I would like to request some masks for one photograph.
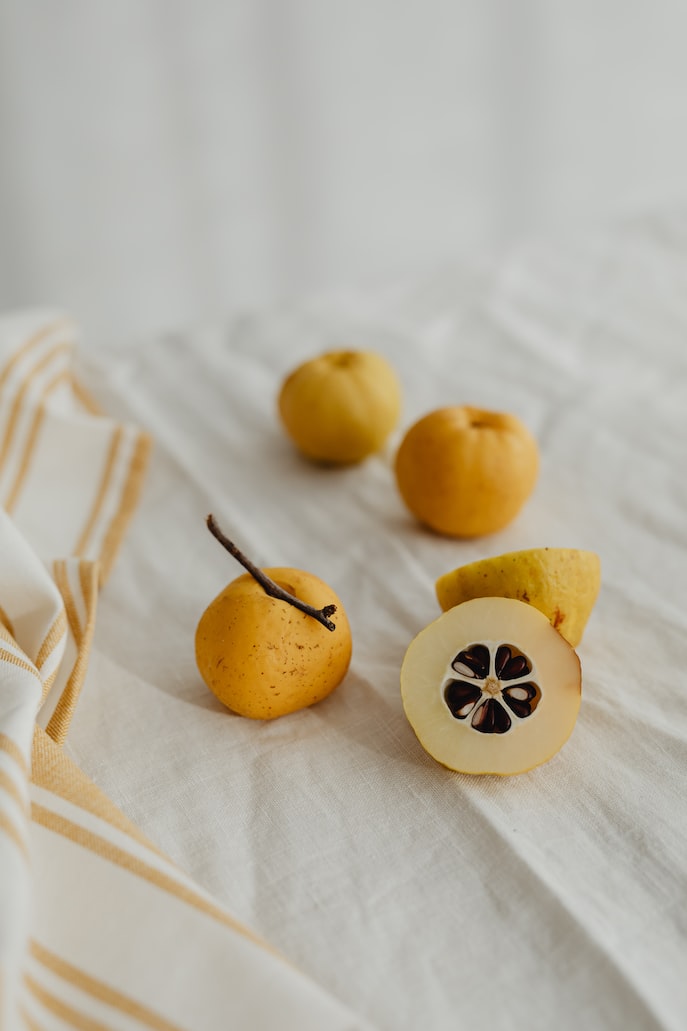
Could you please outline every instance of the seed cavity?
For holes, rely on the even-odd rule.
[[[501,704],[495,698],[490,697],[479,706],[472,717],[471,726],[480,733],[490,733],[501,734],[505,733],[510,729],[512,722],[508,714]]]
[[[476,642],[459,652],[451,662],[451,675],[445,682],[443,688],[444,701],[454,718],[463,721],[470,717],[469,726],[480,734],[504,734],[534,713],[542,697],[541,689],[533,678],[535,669],[529,658],[514,644],[491,644]]]
[[[538,686],[534,682],[529,682],[518,686],[504,687],[503,692],[503,700],[518,718],[524,719],[530,716],[534,711],[539,703],[541,696],[541,692]]]
[[[462,681],[453,679],[448,681],[444,690],[444,698],[453,716],[458,719],[465,719],[483,695],[480,689],[476,684],[468,684]]]
[[[488,647],[483,644],[476,644],[460,652],[454,659],[452,663],[452,668],[457,672],[461,673],[465,667],[469,671],[462,674],[468,676],[483,679],[488,675],[490,667],[490,652]]]
[[[495,671],[496,675],[499,679],[508,680],[516,679],[531,673],[531,666],[526,656],[520,652],[514,653],[514,646],[502,645],[496,650],[495,663]]]

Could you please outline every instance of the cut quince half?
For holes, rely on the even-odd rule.
[[[525,603],[500,597],[479,598],[455,606],[426,627],[411,642],[401,667],[401,693],[405,713],[422,746],[434,759],[450,769],[464,773],[510,775],[527,771],[551,759],[562,747],[573,731],[581,703],[581,668],[577,654],[540,611]]]
[[[596,553],[579,549],[545,547],[511,552],[469,563],[441,576],[435,583],[436,595],[442,610],[446,611],[454,606],[478,597],[500,596],[526,602],[546,615],[552,624],[574,648],[579,644],[600,590],[601,576],[600,558]]]

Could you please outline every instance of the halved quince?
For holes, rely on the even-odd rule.
[[[437,761],[456,772],[507,775],[525,772],[551,759],[562,747],[574,729],[581,701],[581,668],[577,654],[540,611],[528,604],[511,599],[493,597],[470,600],[449,610],[419,633],[408,647],[401,669],[401,693],[405,713],[423,748]]]
[[[574,648],[579,644],[600,589],[601,577],[600,559],[596,553],[579,549],[545,547],[512,552],[466,564],[440,577],[435,586],[438,601],[444,611],[464,602],[479,597],[505,597],[527,602],[546,615],[552,624]]]

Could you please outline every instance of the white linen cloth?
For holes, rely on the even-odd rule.
[[[252,928],[342,1001],[386,1031],[429,1029],[683,1029],[687,1016],[687,692],[687,217],[642,219],[580,240],[531,247],[486,270],[447,270],[385,291],[353,292],[238,318],[227,328],[181,333],[93,361],[86,379],[104,406],[152,431],[157,445],[143,502],[102,601],[91,671],[68,741],[77,760],[151,838]],[[433,579],[464,561],[540,544],[589,548],[601,554],[603,587],[579,651],[584,677],[582,710],[572,738],[548,765],[511,779],[476,778],[448,772],[424,754],[403,715],[398,684],[402,657],[413,635],[439,614]],[[394,362],[406,390],[402,429],[434,406],[468,401],[522,416],[541,442],[542,466],[538,487],[517,521],[498,535],[467,542],[440,539],[415,525],[394,490],[389,451],[357,468],[325,471],[300,461],[278,426],[274,403],[281,378],[298,360],[337,345],[376,347]],[[264,725],[230,715],[208,694],[195,669],[192,635],[204,606],[241,570],[208,534],[203,521],[209,511],[257,563],[307,568],[331,584],[347,608],[355,643],[350,675],[328,700],[304,712]]]
[[[336,1000],[383,1031],[683,1029],[687,1015],[687,707],[684,684],[687,655],[687,216],[641,219],[582,240],[531,248],[483,271],[448,270],[386,291],[343,294],[239,319],[226,328],[181,332],[128,351],[85,354],[81,372],[103,409],[152,433],[156,443],[139,508],[99,602],[89,670],[64,748],[152,841],[243,924],[265,939]],[[582,643],[583,699],[578,725],[562,751],[545,766],[512,778],[470,777],[447,771],[424,754],[403,714],[397,676],[412,636],[439,614],[433,580],[450,568],[485,555],[541,544],[589,548],[601,554],[603,586]],[[395,489],[390,462],[394,448],[356,468],[328,471],[301,462],[278,427],[274,403],[281,378],[299,359],[339,344],[380,349],[399,370],[406,396],[402,430],[430,408],[463,401],[520,415],[540,440],[543,467],[537,489],[516,522],[497,535],[464,543],[426,533],[406,514]],[[355,641],[351,671],[332,696],[311,709],[265,724],[230,715],[206,690],[195,668],[192,636],[203,608],[240,570],[204,529],[209,511],[255,562],[306,568],[330,583],[346,607]]]
[[[140,430],[96,413],[96,405],[74,378],[72,368],[74,327],[66,320],[32,312],[0,319],[0,632],[0,1029],[75,1028],[97,1031],[109,1028],[271,1028],[284,1023],[311,1029],[363,1027],[347,1011],[246,931],[217,903],[155,849],[61,751],[84,679],[95,622],[98,587],[106,578],[136,503],[150,441]],[[45,564],[39,556],[55,548],[59,557]]]

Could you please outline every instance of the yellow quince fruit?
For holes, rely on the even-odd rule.
[[[278,408],[283,427],[300,452],[311,461],[341,465],[359,463],[373,453],[380,451],[399,420],[401,408],[401,389],[395,371],[383,356],[374,352],[359,350],[339,350],[325,353],[305,362],[292,371],[283,382],[278,397]]]
[[[573,648],[578,645],[599,593],[601,581],[601,566],[599,556],[594,552],[578,549],[545,547],[511,552],[466,564],[440,577],[435,584],[437,600],[444,611],[471,599],[483,597],[503,597],[525,602],[542,612]]]
[[[270,720],[310,706],[325,698],[343,681],[350,663],[352,647],[351,631],[342,603],[328,585],[311,573],[289,567],[259,569],[222,533],[213,517],[208,516],[208,527],[216,538],[248,571],[231,582],[208,606],[200,618],[195,634],[195,650],[198,669],[207,686],[225,706],[240,715],[258,720]],[[336,612],[336,624],[329,618]]]
[[[464,406],[446,407],[430,412],[411,426],[399,446],[395,461],[395,477],[402,499],[418,520],[435,531],[448,536],[471,537],[492,533],[505,527],[515,518],[534,489],[539,467],[538,444],[529,429],[514,415]]]

